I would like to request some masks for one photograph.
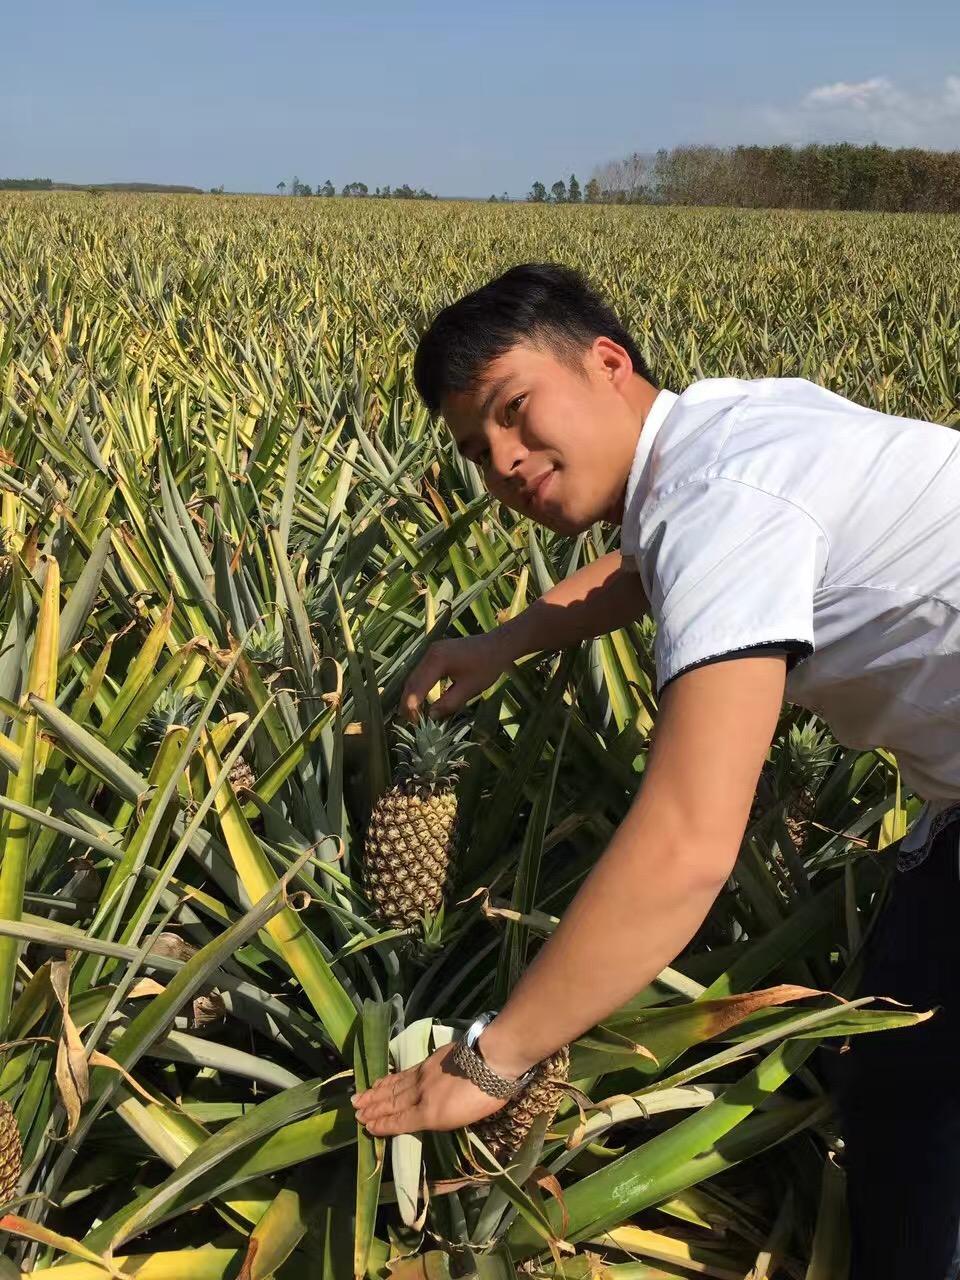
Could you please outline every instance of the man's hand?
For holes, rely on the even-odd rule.
[[[417,719],[428,693],[440,680],[448,679],[453,682],[430,709],[434,719],[447,716],[463,707],[467,701],[490,687],[510,667],[516,656],[499,631],[495,630],[484,634],[438,641],[432,644],[405,684],[400,703],[401,710],[409,720]]]
[[[358,1121],[375,1137],[430,1130],[451,1130],[475,1123],[493,1114],[505,1105],[505,1100],[496,1098],[484,1092],[458,1072],[449,1061],[455,1046],[451,1044],[443,1047],[419,1064],[406,1070],[383,1077],[368,1089],[352,1097]]]

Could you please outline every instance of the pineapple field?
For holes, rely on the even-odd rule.
[[[831,1100],[848,1038],[891,1026],[903,1037],[924,1013],[854,996],[862,941],[887,887],[892,847],[917,809],[888,753],[845,750],[816,719],[785,706],[734,873],[687,952],[605,1023],[559,1053],[527,1091],[476,1129],[376,1139],[357,1125],[349,1095],[457,1037],[480,1011],[501,1005],[624,816],[642,778],[656,707],[648,621],[566,651],[529,657],[455,720],[404,726],[397,705],[407,675],[435,638],[488,631],[619,540],[607,525],[566,540],[496,506],[415,397],[410,369],[417,338],[439,307],[517,262],[555,260],[583,269],[607,293],[663,385],[678,390],[701,376],[801,375],[884,411],[958,423],[960,238],[950,217],[234,197],[48,195],[0,195],[0,1280],[50,1270],[61,1280],[352,1280],[508,1280],[516,1275],[621,1280],[839,1280],[845,1255],[843,1146]]]

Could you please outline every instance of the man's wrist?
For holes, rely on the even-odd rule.
[[[495,1018],[478,1036],[475,1047],[486,1064],[491,1070],[507,1079],[516,1079],[537,1063],[538,1059],[532,1058],[523,1046],[512,1040],[508,1028]]]
[[[537,650],[537,645],[530,645],[530,634],[529,619],[526,611],[501,624],[495,633],[508,665]]]

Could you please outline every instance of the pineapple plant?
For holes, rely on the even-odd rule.
[[[253,662],[278,668],[283,662],[285,639],[282,626],[278,624],[270,625],[261,624],[248,635],[245,645],[245,652]]]
[[[530,1083],[511,1098],[503,1108],[473,1126],[473,1131],[501,1164],[508,1162],[518,1150],[537,1118],[546,1113],[551,1124],[563,1097],[563,1090],[559,1082],[565,1082],[568,1077],[570,1058],[568,1046],[563,1046],[545,1060],[537,1074]]]
[[[144,721],[143,736],[145,742],[151,744],[159,743],[170,729],[176,727],[188,727],[193,724],[200,710],[200,704],[190,696],[176,690],[164,689]],[[229,775],[230,781],[235,791],[252,789],[257,776],[246,758],[242,753],[234,763]]]
[[[391,786],[375,804],[366,831],[364,871],[366,891],[379,919],[393,928],[408,929],[425,922],[428,927],[441,913],[449,888],[457,838],[458,803],[455,791],[457,774],[465,762],[462,752],[466,749],[469,724],[443,724],[424,716],[412,726],[400,725],[397,730],[399,764]]]
[[[168,731],[174,727],[188,727],[195,721],[200,709],[199,703],[189,695],[173,689],[167,688],[161,692],[153,707],[144,720],[142,733],[144,741],[151,744],[156,744],[162,741]]]
[[[830,734],[812,718],[802,725],[792,724],[786,741],[781,749],[782,780],[784,784],[780,794],[786,797],[784,822],[791,840],[798,851],[804,847],[816,808],[818,790],[824,775],[834,756],[835,743]]]
[[[21,1173],[22,1153],[21,1139],[15,1115],[8,1102],[0,1099],[0,1207],[10,1201],[14,1196]]]
[[[324,584],[319,582],[309,583],[304,592],[302,599],[304,609],[311,624],[322,624],[328,631],[335,616],[335,606],[328,587]]]

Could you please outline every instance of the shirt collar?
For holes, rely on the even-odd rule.
[[[655,398],[644,420],[628,478],[625,496],[624,512],[630,509],[640,483],[641,477],[651,453],[654,441],[660,427],[675,403],[679,398],[678,394],[662,388]]]

